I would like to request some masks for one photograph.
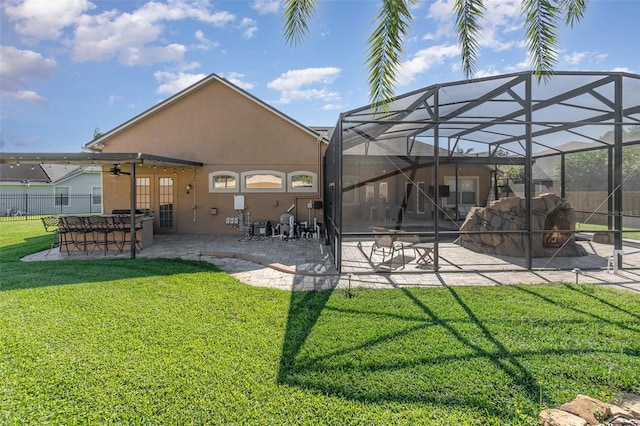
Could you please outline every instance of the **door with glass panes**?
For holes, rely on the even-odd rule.
[[[154,229],[154,233],[159,234],[171,234],[176,232],[175,215],[176,213],[175,208],[174,177],[170,175],[165,176],[159,175],[153,176],[141,176],[136,178],[136,208],[153,217]]]

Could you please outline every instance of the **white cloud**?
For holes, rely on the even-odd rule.
[[[585,58],[588,54],[588,52],[574,52],[570,54],[563,55],[562,60],[566,63],[572,65],[579,65]]]
[[[182,72],[175,73],[163,71],[158,71],[154,73],[154,78],[161,84],[156,91],[158,94],[173,95],[199,81],[207,76],[204,74],[193,74]]]
[[[40,104],[45,104],[46,100],[35,92],[27,90],[29,80],[34,78],[43,79],[47,78],[53,74],[57,67],[55,59],[45,58],[39,53],[29,50],[22,50],[9,46],[0,46],[0,75],[2,75],[1,84],[2,94],[17,99]]]
[[[256,24],[256,21],[250,18],[243,18],[240,24],[237,28],[243,30],[243,36],[248,39],[252,38],[255,34],[257,32],[258,28]]]
[[[341,110],[346,106],[342,104],[333,104],[329,103],[331,104],[327,104],[322,107],[323,110],[331,111],[336,110]]]
[[[455,45],[439,45],[430,47],[421,50],[414,54],[411,59],[405,62],[400,66],[398,74],[398,84],[402,86],[410,84],[416,76],[425,72],[436,65],[442,65],[448,59],[455,57],[459,55],[459,48]]]
[[[340,100],[339,93],[328,90],[326,86],[330,85],[338,76],[341,70],[335,67],[324,67],[322,68],[312,68],[287,71],[274,80],[268,83],[267,87],[281,92],[279,103],[286,104],[299,100],[321,100],[326,102]],[[321,86],[321,88],[312,88],[302,89],[306,86],[314,86],[312,85]]]
[[[120,63],[127,65],[140,65],[164,62],[178,62],[182,60],[186,51],[186,46],[179,44],[171,44],[166,46],[142,47],[131,46],[121,51],[118,59]]]
[[[278,13],[280,9],[280,0],[254,0],[251,6],[256,11],[260,14]]]
[[[493,0],[484,3],[486,7],[482,18],[479,22],[482,28],[478,42],[481,48],[486,48],[497,51],[506,50],[518,46],[518,40],[513,38],[513,33],[522,29],[522,22],[520,4],[517,0]],[[423,39],[431,40],[440,38],[457,40],[457,36],[454,30],[455,15],[453,11],[455,0],[438,0],[430,6],[428,17],[437,21],[437,30],[435,34],[431,33],[424,35]]]
[[[95,8],[94,4],[86,0],[10,0],[4,8],[6,14],[10,21],[15,22],[14,28],[17,34],[23,36],[28,40],[38,40],[55,39],[60,37],[64,28],[74,24],[81,15],[88,10]]]
[[[341,71],[339,68],[333,67],[324,67],[322,68],[311,68],[295,70],[291,70],[284,73],[276,79],[268,83],[268,87],[279,91],[296,89],[303,86],[315,83],[330,84],[332,83]]]
[[[165,61],[181,61],[186,49],[183,45],[169,44],[165,46],[152,45],[159,40],[164,28],[162,24],[167,21],[174,21],[186,19],[193,19],[221,27],[235,19],[234,15],[224,11],[211,13],[207,10],[208,2],[192,2],[181,0],[174,0],[167,3],[149,2],[131,13],[121,13],[115,10],[107,11],[97,15],[84,15],[78,18],[74,37],[73,58],[77,61],[105,61],[118,57],[119,61],[127,65],[142,64],[150,64]]]
[[[494,67],[492,66],[482,70],[478,70],[473,77],[476,78],[480,78],[493,76],[501,74],[501,72]]]
[[[221,78],[222,77],[228,80],[235,85],[245,90],[250,90],[254,88],[254,84],[253,83],[242,81],[245,76],[244,74],[236,72],[229,72],[231,73],[221,74]]]
[[[204,50],[210,50],[211,48],[215,48],[220,47],[220,43],[210,40],[204,35],[203,31],[199,30],[197,30],[194,35],[195,38],[201,43],[197,45],[198,50],[199,49]]]
[[[31,103],[43,105],[47,105],[48,101],[44,98],[33,91],[29,90],[18,90],[20,91],[11,92],[7,94],[8,96],[16,99],[25,101]]]
[[[111,105],[112,105],[118,102],[122,97],[117,95],[110,95],[108,99],[108,104]]]
[[[608,57],[608,53],[597,53],[596,55],[595,53],[594,61],[597,63],[599,63],[607,59]]]

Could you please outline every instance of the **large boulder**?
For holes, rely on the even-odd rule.
[[[457,244],[476,252],[506,256],[525,257],[527,248],[526,227],[527,216],[526,199],[518,197],[506,197],[498,200],[485,207],[475,207],[471,209],[461,228],[461,232],[469,232],[461,235],[456,241]],[[572,234],[555,231],[575,231],[575,212],[568,202],[555,194],[548,193],[531,199],[531,221],[533,252],[532,257],[565,256],[569,257],[586,255],[584,248],[575,244],[575,239]]]

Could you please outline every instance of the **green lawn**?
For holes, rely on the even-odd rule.
[[[582,223],[578,222],[576,225],[576,230],[579,231],[589,232],[598,231],[604,231],[608,230],[608,227],[604,225],[599,225],[588,223]],[[640,240],[640,230],[634,228],[624,227],[623,230],[623,238],[627,239]]]
[[[585,285],[563,284],[452,288],[302,292],[293,293],[247,286],[204,262],[141,259],[20,263],[17,257],[48,247],[49,238],[42,235],[41,222],[0,223],[0,424],[14,425],[75,424],[244,424],[481,425],[536,424],[540,407],[556,407],[582,393],[606,400],[625,392],[640,393],[640,295]]]

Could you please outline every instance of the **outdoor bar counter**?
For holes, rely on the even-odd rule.
[[[101,215],[59,215],[59,242],[60,251],[83,251],[90,253],[102,250],[105,254],[109,251],[118,251],[123,252],[131,250],[131,215],[124,215],[105,214]],[[153,245],[153,217],[140,214],[135,216],[135,226],[137,251]]]

